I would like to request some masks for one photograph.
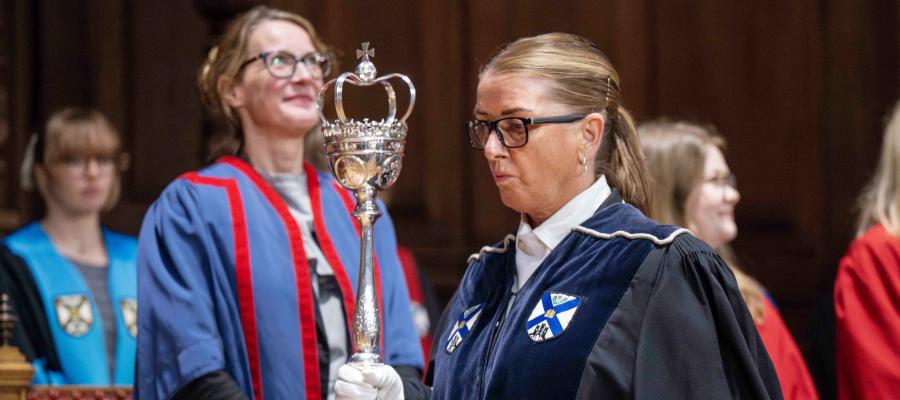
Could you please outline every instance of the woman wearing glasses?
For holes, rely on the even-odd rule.
[[[589,40],[570,34],[552,33],[518,40],[500,49],[481,70],[473,121],[465,125],[473,146],[483,152],[503,203],[522,215],[517,232],[469,257],[469,267],[438,328],[431,372],[435,399],[566,398],[654,399],[667,398],[780,398],[779,384],[728,268],[710,248],[681,228],[656,224],[641,213],[649,204],[650,181],[631,118],[623,103],[618,75],[610,62]]]
[[[729,245],[737,236],[737,227],[734,220],[734,208],[740,198],[734,176],[730,171],[723,154],[725,143],[712,126],[706,127],[691,123],[659,120],[643,123],[637,129],[640,140],[654,178],[653,192],[650,215],[658,221],[687,227],[699,238],[718,251],[734,273],[738,288],[753,317],[756,326],[775,367],[785,399],[819,399],[804,359],[778,310],[766,294],[764,288],[753,278],[742,272]]]
[[[201,68],[198,84],[210,108],[234,127],[234,153],[201,170],[183,175],[168,187],[150,209],[141,230],[139,253],[140,300],[137,387],[139,398],[258,398],[283,399],[332,397],[336,371],[352,351],[348,330],[359,256],[359,237],[348,208],[353,206],[348,193],[337,187],[330,177],[303,163],[305,137],[317,132],[318,120],[314,99],[331,69],[332,58],[308,21],[294,14],[259,6],[233,20]],[[423,365],[398,256],[390,217],[379,219],[375,226],[379,295],[385,321],[381,347],[385,360],[401,374],[416,380]]]
[[[137,285],[136,256],[137,243],[135,238],[117,233],[103,227],[100,222],[100,214],[115,206],[119,193],[120,137],[113,125],[99,112],[87,109],[69,108],[55,112],[48,120],[45,129],[33,136],[23,166],[23,187],[30,190],[36,186],[46,206],[44,216],[6,237],[4,243],[26,262],[35,281],[53,342],[38,350],[42,357],[34,361],[36,372],[33,383],[47,385],[131,385],[134,377]],[[20,315],[22,319],[44,322],[39,316]]]

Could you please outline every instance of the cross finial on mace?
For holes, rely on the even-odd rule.
[[[374,65],[369,58],[375,56],[374,49],[369,47],[371,43],[367,42],[363,42],[361,46],[363,49],[357,49],[357,59],[362,58],[355,71],[358,78],[365,83],[372,83],[376,79],[377,71]]]
[[[369,57],[375,58],[375,53],[374,48],[369,49],[369,42],[362,42],[362,49],[356,49],[357,59],[364,57],[364,61],[368,61]]]

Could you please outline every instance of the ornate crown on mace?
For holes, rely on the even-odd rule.
[[[370,58],[374,57],[374,51],[366,41],[356,55],[360,60],[354,72],[346,72],[325,84],[318,94],[316,103],[322,124],[325,151],[333,174],[344,187],[354,191],[368,187],[377,191],[385,189],[392,185],[399,174],[402,164],[407,128],[406,121],[412,112],[416,96],[415,86],[407,76],[396,73],[376,77],[377,71]],[[343,105],[344,86],[348,83],[361,88],[380,84],[387,93],[388,112],[385,118],[378,120],[370,120],[366,118],[360,120],[348,119]],[[396,118],[397,112],[396,92],[390,81],[395,78],[400,79],[407,85],[409,93],[409,105],[401,118]],[[324,112],[324,97],[333,85],[334,91],[334,106],[337,119],[329,121]]]
[[[370,58],[375,58],[375,48],[369,48],[369,42],[364,42],[361,49],[356,50],[356,57],[361,59],[354,72],[346,72],[325,84],[322,88],[316,101],[316,106],[319,112],[319,117],[322,121],[325,136],[340,134],[351,134],[367,136],[383,134],[381,130],[373,131],[370,125],[378,125],[384,127],[391,127],[390,131],[395,134],[399,127],[404,126],[416,102],[416,88],[406,75],[395,73],[377,77],[378,71]],[[370,86],[381,83],[387,93],[388,107],[388,115],[380,121],[371,121],[367,118],[360,121],[349,119],[344,111],[344,83],[349,83],[355,86]],[[409,89],[409,106],[401,118],[397,121],[397,97],[390,80],[395,78],[401,79]],[[324,96],[332,85],[334,86],[334,106],[337,116],[337,120],[330,120],[324,114]]]

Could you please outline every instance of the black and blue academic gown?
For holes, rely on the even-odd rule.
[[[248,398],[255,399],[317,399],[323,394],[317,334],[316,309],[309,264],[299,226],[281,197],[249,164],[235,157],[225,157],[207,168],[184,175],[169,185],[147,212],[139,239],[139,325],[136,394],[140,399],[168,399],[199,378],[224,371]],[[360,253],[359,229],[349,211],[353,206],[351,195],[329,176],[306,164],[305,169],[317,241],[338,282],[348,326],[352,313]],[[422,355],[410,312],[409,299],[397,253],[393,224],[380,203],[383,214],[374,227],[377,296],[383,319],[380,349],[386,364],[423,368]]]
[[[435,399],[778,399],[782,398],[776,374],[729,269],[712,249],[683,229],[651,221],[613,192],[592,218],[573,228],[514,295],[516,237],[512,235],[470,257],[467,271],[439,326],[433,352],[433,367],[428,376]]]
[[[0,294],[8,294],[13,311],[17,317],[12,333],[11,344],[19,349],[29,362],[37,363],[51,370],[60,370],[59,362],[47,317],[36,282],[24,260],[10,251],[5,245],[0,244]]]
[[[35,281],[48,322],[58,360],[58,363],[45,358],[37,358],[32,363],[36,371],[32,383],[43,385],[86,385],[103,386],[116,385],[129,386],[133,384],[137,326],[137,271],[136,264],[137,242],[133,237],[102,229],[103,240],[108,254],[108,288],[115,321],[105,321],[115,326],[114,371],[110,372],[101,317],[93,296],[82,274],[75,265],[56,250],[50,239],[37,222],[33,222],[6,237],[3,242],[16,254],[24,259]],[[53,364],[59,365],[59,370],[55,369]]]

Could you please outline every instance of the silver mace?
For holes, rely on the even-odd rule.
[[[318,94],[316,103],[322,124],[325,151],[327,155],[331,172],[343,187],[353,192],[356,199],[356,205],[353,214],[361,227],[360,260],[356,298],[352,321],[351,336],[355,351],[349,362],[357,367],[382,363],[379,351],[380,314],[375,291],[373,233],[374,223],[381,214],[375,201],[378,191],[386,189],[396,181],[401,170],[407,129],[406,121],[412,112],[416,95],[414,85],[407,76],[394,73],[375,78],[377,71],[370,58],[375,56],[367,41],[356,54],[361,60],[353,73],[347,72],[326,83]],[[389,110],[385,118],[377,121],[348,119],[343,108],[343,89],[345,83],[362,87],[381,84],[387,93]],[[395,91],[389,80],[395,78],[401,79],[409,88],[409,105],[402,118],[396,119],[397,108]],[[336,120],[329,120],[323,112],[324,96],[333,85]]]

